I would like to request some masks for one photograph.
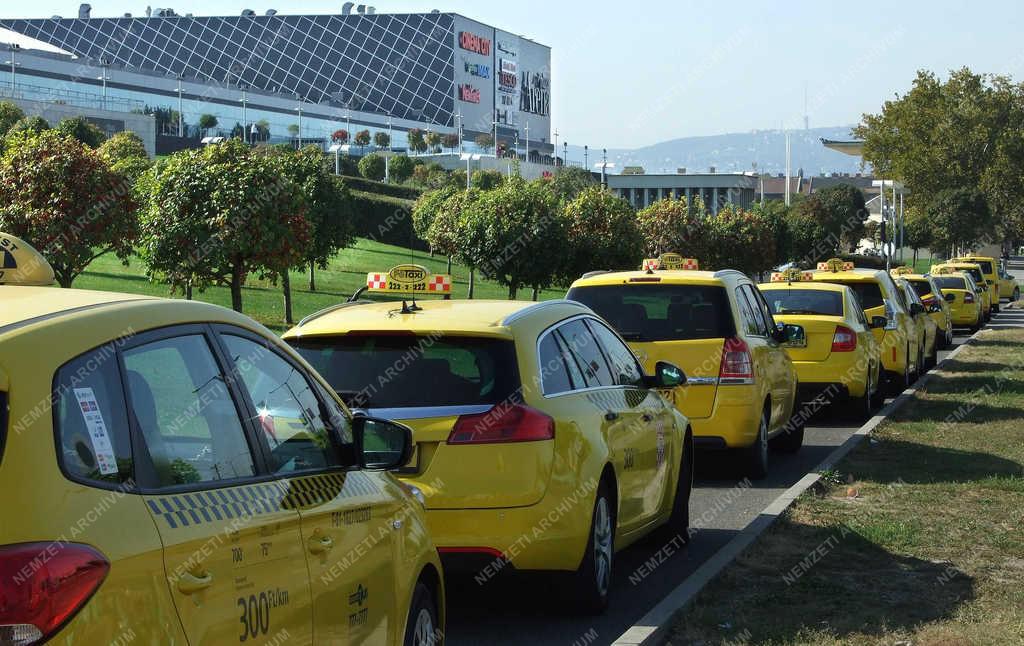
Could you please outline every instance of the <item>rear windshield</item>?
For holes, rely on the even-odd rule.
[[[951,289],[964,290],[968,289],[965,283],[965,279],[961,277],[949,277],[937,276],[933,278],[940,289]]]
[[[879,284],[874,282],[860,281],[853,281],[846,283],[839,281],[827,281],[846,285],[854,291],[861,305],[864,310],[880,307],[884,306],[884,298]]]
[[[966,269],[958,269],[958,271],[962,271],[972,276],[972,277],[978,285],[985,285],[985,279],[981,272],[978,268],[968,268]]]
[[[293,340],[289,342],[330,384],[348,404],[357,407],[384,408],[497,404],[513,395],[520,386],[513,342],[507,340],[449,336],[377,335],[372,334]]]
[[[994,273],[993,266],[992,262],[988,261],[976,261],[979,266],[980,266],[981,270],[984,274],[990,274]]]
[[[585,304],[606,320],[628,341],[652,341],[725,338],[735,336],[735,327],[725,288],[718,286],[651,284],[582,287],[570,289],[566,298]]]
[[[775,315],[798,315],[802,314],[811,315],[843,316],[844,312],[843,303],[843,294],[839,292],[808,289],[795,288],[791,289],[779,289],[767,290],[762,292]]]
[[[926,281],[917,280],[913,281],[907,280],[919,297],[923,298],[932,293],[931,285]]]

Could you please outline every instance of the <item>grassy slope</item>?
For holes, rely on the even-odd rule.
[[[427,266],[432,272],[445,272],[446,260],[439,256],[432,258],[427,254],[359,238],[354,246],[343,251],[332,260],[328,269],[316,271],[317,292],[308,292],[308,275],[303,272],[292,272],[293,304],[295,320],[347,298],[359,287],[365,284],[367,272],[385,270],[397,264],[412,262]],[[145,274],[145,265],[137,258],[132,258],[128,267],[124,267],[114,256],[98,258],[74,284],[75,288],[150,294],[158,296],[170,296],[167,285],[149,282]],[[283,299],[280,288],[251,277],[243,294],[243,308],[246,313],[272,329],[283,331],[286,327],[283,321]],[[481,280],[478,275],[475,294],[477,298],[507,298],[507,289],[491,281]],[[205,292],[193,294],[196,299],[230,307],[230,292],[227,288],[213,287]],[[467,292],[469,271],[464,267],[453,264],[453,298],[464,298]],[[539,295],[542,300],[564,296],[564,290],[546,290]],[[530,298],[530,290],[520,290],[518,298]]]
[[[911,644],[915,645],[1024,644],[1024,330],[988,331],[977,345],[969,348],[919,395],[838,466],[831,485],[804,495],[775,526],[710,585],[678,621],[671,644]]]

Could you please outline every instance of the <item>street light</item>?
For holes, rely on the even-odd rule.
[[[109,61],[105,58],[101,57],[99,62],[102,70],[102,75],[97,80],[102,80],[102,106],[103,110],[107,110],[107,82],[109,78],[107,71],[109,67]]]
[[[392,137],[392,125],[390,112],[387,112],[388,138],[388,142],[387,151],[385,155],[385,177],[384,179],[385,183],[389,183],[389,162],[392,150],[391,135]]]
[[[557,150],[557,146],[559,133],[556,128],[553,134],[553,146],[554,164],[557,169],[558,163]]]
[[[492,123],[493,129],[493,134],[494,154],[496,160],[498,156],[498,127],[499,123],[496,118]]]
[[[297,148],[301,150],[302,144],[302,103],[303,98],[297,93],[295,93],[296,100],[298,101],[297,109],[298,115],[298,121],[297,125],[298,133]]]
[[[11,68],[11,78],[12,98],[14,97],[16,88],[16,66],[19,65],[16,61],[16,56],[17,52],[21,47],[17,44],[13,43],[9,45],[10,57],[10,61],[5,61],[5,64],[9,64]]]
[[[589,167],[588,145],[584,145],[584,167],[585,169]]]
[[[471,161],[479,161],[482,155],[477,153],[463,153],[459,155],[461,161],[466,161],[467,165],[467,180],[466,184],[467,192],[471,187],[470,182],[471,166],[470,168]]]
[[[246,130],[245,125],[247,122],[247,114],[246,110],[247,104],[247,95],[245,90],[243,89],[241,93],[242,119],[242,133],[243,143],[250,143],[246,141]]]
[[[341,175],[340,168],[340,153],[343,152],[347,154],[350,148],[349,144],[332,144],[327,151],[335,153],[335,171],[336,175]]]
[[[529,162],[529,121],[527,121],[525,125],[525,149],[526,161]]]
[[[595,163],[594,167],[601,169],[601,185],[607,187],[606,172],[608,168],[613,168],[616,164],[607,162],[607,149],[602,149],[602,162]]]
[[[567,141],[563,141],[563,165],[564,167],[567,163]]]

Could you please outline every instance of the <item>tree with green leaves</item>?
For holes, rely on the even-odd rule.
[[[143,141],[139,135],[131,131],[126,130],[115,134],[101,144],[97,150],[102,157],[112,164],[125,159],[134,158],[148,158],[148,154],[145,148]]]
[[[258,154],[238,140],[229,140],[221,144],[176,153],[144,176],[149,198],[141,217],[142,242],[138,251],[146,263],[151,278],[163,277],[174,289],[192,285],[201,290],[215,283],[230,288],[233,308],[242,312],[242,289],[248,275],[256,273],[274,280],[286,269],[300,264],[311,241],[311,226],[305,214],[301,191],[291,180],[280,162],[271,156]]]
[[[923,210],[913,207],[906,210],[904,224],[904,245],[913,249],[913,261],[916,266],[919,250],[925,248],[931,248],[933,244],[933,224]]]
[[[414,152],[423,152],[428,148],[424,138],[424,130],[417,128],[412,128],[407,132],[408,148]]]
[[[560,269],[560,276],[564,284],[569,284],[584,272],[599,269],[631,269],[639,266],[643,256],[643,242],[638,225],[636,215],[630,204],[604,187],[595,185],[585,189],[570,201],[564,204],[561,211],[568,243],[562,255],[563,265]]]
[[[354,143],[359,146],[364,150],[370,144],[371,140],[371,135],[369,129],[365,129],[356,133],[354,137]]]
[[[828,215],[827,229],[831,235],[835,236],[837,249],[844,252],[854,252],[864,236],[864,223],[869,215],[862,192],[857,188],[848,184],[838,184],[818,191],[817,195],[823,204]]]
[[[96,149],[105,141],[106,137],[105,133],[98,127],[84,117],[79,116],[62,119],[55,128],[57,131],[72,137],[91,148]]]
[[[432,224],[448,198],[459,189],[452,187],[445,187],[440,189],[423,193],[416,201],[411,214],[413,227],[417,236],[431,244],[431,248],[435,251],[443,253],[449,253],[444,245],[436,245],[431,241],[429,232]]]
[[[708,233],[711,249],[706,260],[708,268],[726,268],[735,269],[753,277],[768,271],[777,263],[777,253],[772,221],[761,212],[748,210],[729,204],[721,208],[717,214],[708,221]]]
[[[403,155],[393,155],[389,161],[389,174],[391,179],[398,183],[402,183],[408,181],[411,177],[413,172],[414,166],[413,162],[410,157]]]
[[[769,200],[764,205],[758,204],[751,209],[762,218],[774,244],[775,254],[773,265],[783,264],[791,260],[795,250],[792,239],[789,226],[789,217],[791,213],[791,208],[786,206],[783,200]]]
[[[383,180],[385,173],[385,158],[376,153],[372,153],[361,158],[358,163],[359,172],[364,178],[376,181]]]
[[[41,116],[34,115],[23,117],[15,122],[7,132],[5,137],[9,137],[22,133],[38,134],[51,129],[49,122]]]
[[[435,131],[428,131],[425,136],[424,139],[429,149],[433,152],[439,152],[442,139],[441,134]]]
[[[390,147],[391,138],[387,132],[382,131],[377,131],[373,137],[374,143],[376,147],[382,149]]]
[[[826,205],[817,194],[813,194],[796,203],[790,212],[788,220],[789,234],[792,243],[793,257],[789,258],[805,267],[835,256],[840,241],[834,231],[830,230],[831,214]]]
[[[473,172],[470,182],[472,187],[483,191],[490,190],[501,185],[505,178],[499,171],[492,169],[482,169]]]
[[[219,123],[216,115],[205,113],[199,116],[198,125],[205,137],[209,130],[217,127]]]
[[[550,180],[551,187],[557,199],[562,202],[568,202],[574,199],[585,190],[598,184],[590,172],[583,168],[561,166]]]
[[[475,137],[474,142],[478,147],[486,151],[493,147],[495,142],[494,138],[491,134],[483,133]]]
[[[984,194],[979,189],[953,188],[940,191],[929,208],[930,219],[932,224],[931,240],[934,247],[943,251],[958,254],[966,252],[980,244],[990,241],[994,225],[993,218]]]
[[[63,287],[69,287],[94,259],[111,252],[127,264],[138,232],[136,216],[137,205],[128,182],[114,172],[98,153],[72,138],[52,130],[37,133],[24,132],[7,136],[5,152],[0,157],[0,229],[22,238],[40,250],[52,266],[58,283]]]
[[[25,115],[21,108],[11,101],[0,101],[0,137],[3,137],[13,127],[16,122],[25,117]]]
[[[460,141],[458,134],[450,133],[444,135],[442,139],[442,144],[443,148],[453,151],[455,149],[459,147]]]
[[[685,198],[659,200],[637,212],[637,225],[643,240],[644,252],[647,257],[656,257],[663,253],[673,252],[700,260],[708,255],[707,235],[709,215],[701,199],[696,197],[690,203]]]

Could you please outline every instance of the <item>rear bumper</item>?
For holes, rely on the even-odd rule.
[[[757,436],[764,400],[756,385],[720,385],[717,390],[716,400],[711,416],[704,418],[690,418],[695,448],[744,448],[753,444]]]
[[[843,353],[832,353],[826,361],[794,361],[799,381],[799,395],[801,401],[808,401],[821,394],[825,394],[832,399],[838,397],[841,391],[843,398],[847,396],[862,397],[866,388],[869,363],[864,352],[845,352]]]

